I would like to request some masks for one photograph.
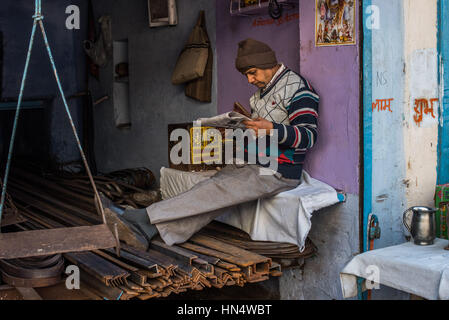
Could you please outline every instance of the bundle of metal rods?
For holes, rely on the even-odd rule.
[[[152,240],[148,250],[144,251],[122,243],[119,252],[113,249],[63,254],[67,262],[79,266],[81,273],[82,288],[93,297],[104,299],[128,299],[137,298],[143,300],[160,297],[166,297],[173,293],[177,294],[191,290],[199,290],[212,287],[221,288],[225,286],[243,286],[247,283],[252,283],[266,280],[271,276],[281,276],[281,266],[268,255],[259,254],[265,252],[274,256],[298,256],[298,247],[286,244],[251,242],[248,235],[229,226],[214,222],[183,244],[172,246],[166,245],[158,236]],[[28,221],[15,224],[19,229],[30,230],[100,224],[101,220],[95,209],[93,191],[88,187],[87,178],[69,176],[41,175],[36,172],[15,168],[12,172],[8,189],[13,200],[21,214],[26,217]],[[124,187],[122,183],[110,184],[106,177],[97,180],[100,188],[108,189],[114,200],[124,194],[117,190]],[[276,246],[281,249],[276,252]]]
[[[251,240],[250,236],[245,232],[241,230],[219,222],[214,221],[199,232],[222,241],[226,243],[231,244],[252,252],[272,258],[273,260],[298,259],[306,259],[316,255],[317,249],[311,240],[307,237],[304,249],[301,253],[298,246],[290,243],[285,243],[262,241],[257,241]]]

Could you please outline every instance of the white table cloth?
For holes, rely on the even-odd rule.
[[[412,242],[370,251],[355,256],[345,267],[340,274],[341,284],[344,298],[348,298],[356,296],[358,292],[357,281],[357,277],[366,278],[373,278],[373,266],[379,270],[379,283],[384,285],[431,300],[449,300],[449,251],[443,249],[448,245],[448,240],[440,239],[437,238],[432,246],[422,246],[416,245]]]

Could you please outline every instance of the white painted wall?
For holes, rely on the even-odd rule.
[[[404,149],[406,160],[406,179],[407,183],[406,194],[407,207],[415,205],[428,205],[432,207],[437,175],[438,111],[438,102],[433,106],[435,118],[428,114],[424,114],[422,122],[418,126],[414,119],[415,99],[427,99],[438,98],[438,79],[437,28],[438,24],[437,13],[437,0],[404,0],[405,46],[404,45],[405,69],[404,136]]]

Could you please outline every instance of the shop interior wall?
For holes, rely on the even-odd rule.
[[[316,48],[314,41],[314,1],[300,1],[300,7],[284,13],[282,20],[274,21],[267,15],[251,17],[231,17],[229,13],[229,2],[221,0],[217,0],[217,39],[218,61],[218,112],[225,112],[232,109],[234,101],[238,101],[248,107],[248,99],[255,90],[235,68],[235,58],[239,41],[249,37],[268,43],[275,50],[279,60],[301,74],[310,81],[321,97],[318,142],[309,154],[306,163],[306,169],[312,176],[346,192],[348,196],[347,202],[315,213],[312,221],[313,225],[310,236],[318,247],[318,257],[307,260],[304,270],[294,269],[285,272],[280,281],[280,294],[282,299],[336,299],[341,297],[339,281],[339,272],[354,254],[358,253],[359,247],[358,217],[359,213],[359,103],[360,99],[359,80],[359,46]]]
[[[32,137],[41,137],[40,143],[49,144],[42,148],[36,148],[36,152],[51,152],[42,158],[50,158],[59,162],[67,162],[76,160],[80,158],[74,137],[60,97],[39,27],[35,39],[24,95],[24,99],[54,96],[53,103],[44,112],[36,111],[22,111],[21,116],[22,122],[27,124],[17,132],[18,142],[31,147],[36,142]],[[87,30],[82,25],[80,30],[70,30],[66,28],[66,8],[70,5],[77,5],[83,12],[85,8],[85,1],[79,0],[44,0],[42,7],[47,34],[66,95],[68,96],[85,90],[85,78],[84,67],[85,56],[81,46],[84,35],[83,30]],[[33,21],[32,16],[34,12],[34,1],[22,0],[3,0],[0,12],[0,30],[4,35],[3,46],[4,57],[3,64],[2,98],[18,98],[23,73]],[[12,112],[0,112],[0,124],[3,128],[8,127],[7,133],[0,137],[0,151],[6,152],[9,145],[10,126],[12,126]],[[75,99],[70,101],[70,107],[75,124],[79,129],[80,135],[82,130],[81,115],[81,101]],[[42,138],[46,131],[51,137]],[[40,123],[41,119],[45,119],[46,123]],[[81,18],[81,25],[86,21]],[[26,135],[20,130],[27,130]]]
[[[147,0],[135,0],[131,2],[126,0],[93,0],[94,10],[97,19],[102,15],[110,15],[112,19],[112,36],[115,41],[128,40],[130,84],[130,112],[132,125],[130,129],[119,129],[115,127],[113,105],[111,99],[95,107],[95,144],[96,158],[99,170],[105,172],[120,169],[144,166],[152,170],[158,181],[160,167],[168,165],[168,141],[167,124],[189,122],[200,117],[208,117],[216,114],[216,54],[214,54],[214,63],[212,97],[212,103],[202,103],[185,96],[183,85],[175,86],[171,84],[171,78],[178,56],[183,48],[197,20],[200,10],[205,10],[208,33],[215,53],[215,2],[206,0],[189,1],[185,0],[177,1],[179,24],[173,27],[149,28]],[[113,65],[110,61],[107,66],[101,69],[99,81],[91,78],[90,86],[93,96],[97,98],[106,95],[112,97]]]
[[[298,41],[299,37],[298,22],[299,15],[297,9],[292,11],[285,12],[280,20],[273,20],[268,14],[268,10],[263,12],[259,15],[255,15],[250,17],[242,16],[231,16],[229,5],[229,1],[223,0],[215,0],[217,13],[217,41],[218,63],[218,112],[221,113],[232,110],[234,102],[238,101],[249,110],[249,97],[258,89],[248,83],[247,79],[235,67],[235,60],[237,55],[238,43],[243,40],[250,38],[267,43],[276,53],[277,60],[283,63],[294,71],[299,72],[299,45]]]

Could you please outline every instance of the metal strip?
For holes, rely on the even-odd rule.
[[[366,23],[363,23],[363,35],[364,39],[363,44],[363,122],[363,161],[364,165],[363,174],[364,187],[363,198],[363,223],[362,227],[363,237],[362,250],[366,252],[368,244],[366,240],[368,216],[372,209],[372,128],[372,107],[371,105],[372,97],[372,31],[367,27]],[[363,21],[367,21],[369,17],[367,13],[367,8],[373,4],[371,0],[362,1],[363,9]]]

